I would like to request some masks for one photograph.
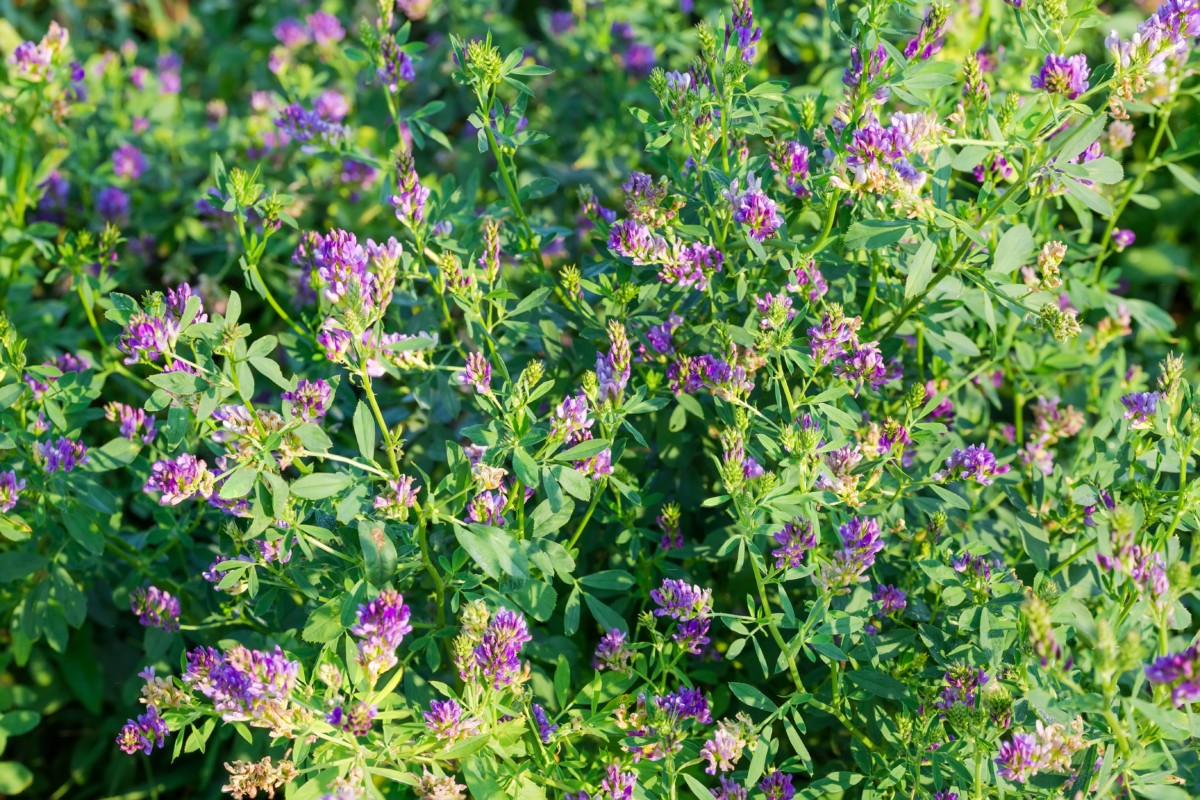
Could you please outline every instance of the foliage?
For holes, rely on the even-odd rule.
[[[633,798],[1188,797],[1200,782],[1192,709],[1200,697],[1195,639],[1198,411],[1191,354],[1197,135],[1194,70],[1200,3],[1182,0],[1107,14],[1091,0],[979,0],[958,6],[891,0],[810,4],[581,4],[560,10],[387,0],[324,10],[155,4],[111,18],[70,5],[43,19],[5,13],[0,196],[0,620],[0,794],[62,798],[175,796]]]

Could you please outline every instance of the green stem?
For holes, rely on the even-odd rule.
[[[762,572],[757,561],[752,554],[748,559],[752,569],[765,622],[773,638],[787,662],[790,675],[798,694],[806,691],[794,657],[773,618],[773,614]]]
[[[568,550],[574,548],[591,518],[607,485],[607,479],[605,479],[595,491],[584,516],[567,546]]]
[[[370,407],[376,422],[379,427],[383,437],[390,470],[394,479],[399,481],[400,473],[395,454],[393,441],[372,387],[371,379],[364,369],[360,368],[359,375]]]

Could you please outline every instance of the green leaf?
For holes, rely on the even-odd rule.
[[[0,763],[0,795],[16,795],[21,793],[33,783],[33,776],[29,769],[17,762],[7,761]]]
[[[318,500],[330,497],[340,492],[349,486],[352,482],[351,476],[343,473],[316,473],[303,476],[291,484],[290,490],[292,495],[309,500]]]
[[[278,364],[276,361],[263,357],[250,357],[250,362],[259,373],[270,380],[283,390],[287,391],[292,389],[292,383],[284,377]],[[263,342],[260,339],[256,344]]]
[[[536,461],[520,446],[514,448],[513,455],[513,465],[516,476],[526,486],[536,489],[539,484],[539,474]]]
[[[1024,224],[1019,224],[1006,231],[997,246],[993,262],[993,271],[1009,274],[1026,264],[1035,246],[1035,241],[1028,227]]]
[[[384,525],[366,520],[361,520],[358,526],[360,545],[363,552],[368,582],[375,586],[382,586],[388,583],[395,573],[397,561],[397,551]]]
[[[366,403],[360,400],[357,405],[353,418],[353,427],[358,448],[361,455],[369,461],[373,460],[376,446],[377,429],[372,413]]]
[[[555,458],[560,461],[574,461],[583,460],[594,456],[611,446],[611,442],[605,439],[601,439],[597,438],[584,441],[558,454]]]
[[[517,317],[527,312],[542,305],[551,292],[551,288],[543,287],[534,291],[522,299],[508,315],[509,318]]]
[[[922,293],[931,280],[937,247],[933,239],[927,239],[922,244],[910,263],[908,276],[906,280],[904,298],[908,300]]]
[[[739,701],[750,707],[765,711],[773,712],[777,709],[777,705],[761,691],[752,686],[742,683],[733,682],[728,685],[730,690]]]
[[[303,640],[316,644],[324,644],[334,640],[340,636],[345,629],[342,622],[342,614],[343,598],[339,596],[319,607],[310,615],[302,634]]]
[[[1174,163],[1166,163],[1167,168],[1179,183],[1179,184],[1192,193],[1200,195],[1200,180],[1196,176]]]
[[[908,697],[908,692],[905,686],[894,678],[876,670],[864,669],[846,671],[845,677],[871,694],[886,698],[900,700]]]
[[[28,577],[46,566],[46,559],[41,555],[33,553],[14,552],[0,552],[0,583],[5,583],[21,578]]]
[[[852,224],[845,236],[844,243],[845,248],[850,250],[865,249],[876,249],[897,243],[907,235],[911,229],[912,223],[908,221],[874,220],[863,220]]]
[[[579,583],[594,589],[599,589],[617,592],[625,592],[632,588],[636,583],[633,575],[623,570],[604,570],[579,577]]]
[[[474,524],[463,526],[455,524],[454,528],[457,541],[485,574],[497,582],[504,575],[521,579],[529,578],[527,557],[513,536],[505,530],[496,527]]]
[[[249,466],[239,468],[229,475],[221,487],[219,494],[220,499],[238,499],[246,496],[254,485],[258,475],[258,470]]]

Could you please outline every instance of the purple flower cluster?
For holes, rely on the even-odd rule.
[[[1159,397],[1158,392],[1136,392],[1122,396],[1121,401],[1125,407],[1124,418],[1130,421],[1130,429],[1147,429],[1153,427],[1153,420],[1156,414]]]
[[[65,437],[60,437],[53,441],[49,440],[35,444],[36,453],[43,459],[43,466],[46,473],[63,472],[67,473],[88,462],[87,447],[82,442],[69,439]]]
[[[477,394],[489,394],[491,390],[491,381],[492,373],[491,364],[483,353],[477,351],[470,353],[467,357],[464,369],[458,376],[458,380],[461,385],[472,387]]]
[[[637,782],[637,775],[633,772],[622,772],[619,763],[611,763],[606,770],[606,776],[601,783],[602,790],[606,793],[608,800],[631,800],[634,786]]]
[[[373,502],[374,509],[385,517],[402,521],[408,518],[408,510],[416,506],[419,485],[414,485],[415,478],[408,475],[403,475],[397,480],[388,482],[390,493],[376,496]]]
[[[290,404],[290,411],[293,416],[307,422],[316,422],[321,420],[327,412],[332,398],[332,388],[327,382],[321,379],[313,380],[301,379],[294,390],[285,391],[280,395],[283,401]]]
[[[474,666],[478,669],[484,680],[497,690],[517,682],[521,674],[520,652],[524,644],[532,640],[522,613],[500,608],[494,615],[473,651]],[[462,676],[466,681],[469,676]]]
[[[783,177],[788,189],[798,198],[807,197],[810,193],[804,183],[809,176],[809,149],[798,141],[790,141],[783,143],[778,153],[773,153],[771,159],[771,167]]]
[[[864,91],[871,91],[876,99],[881,101],[886,98],[888,93],[886,88],[874,89],[875,84],[885,82],[891,76],[886,70],[889,60],[886,49],[881,45],[877,45],[864,59],[862,50],[856,46],[851,48],[850,63],[844,72],[842,79],[844,85],[853,93],[857,92],[860,88]]]
[[[780,546],[772,552],[777,569],[792,568],[799,568],[803,566],[805,554],[816,546],[817,542],[816,532],[811,521],[805,518],[798,518],[785,524],[781,530],[773,534],[773,538]]]
[[[791,775],[780,772],[772,771],[758,783],[758,789],[762,792],[765,800],[793,800],[796,794]]]
[[[464,738],[478,734],[482,725],[480,720],[470,717],[464,718],[463,709],[457,701],[451,699],[443,701],[435,700],[430,702],[430,710],[422,713],[426,727],[438,741],[444,741],[451,744]]]
[[[724,254],[714,246],[705,243],[695,242],[686,245],[678,251],[677,257],[665,259],[659,274],[660,281],[686,288],[690,287],[697,291],[706,291],[712,275],[721,272],[724,261]]]
[[[939,3],[935,3],[927,11],[917,34],[905,47],[903,55],[908,59],[928,60],[941,51],[945,38],[945,29],[948,18],[948,7]]]
[[[0,512],[9,512],[16,506],[21,492],[26,487],[26,481],[18,478],[15,471],[11,470],[4,472],[0,472]]]
[[[214,492],[215,477],[209,470],[206,462],[188,453],[184,453],[174,459],[162,459],[154,463],[151,468],[151,474],[144,487],[145,492],[161,492],[159,503],[163,505],[177,505],[185,500],[195,496],[207,498]]]
[[[1069,732],[1062,724],[1044,725],[1039,719],[1035,733],[1016,733],[1010,740],[1002,742],[995,761],[1000,776],[1009,781],[1021,783],[1043,771],[1070,772],[1073,755],[1086,746],[1082,736],[1082,721],[1076,718]]]
[[[145,157],[137,147],[129,143],[125,143],[112,153],[112,162],[114,173],[118,176],[133,181],[137,181],[145,171],[147,166]]]
[[[389,202],[394,209],[397,219],[409,226],[414,226],[424,220],[425,208],[431,191],[420,184],[411,151],[404,150],[398,155],[396,163],[397,179],[396,193],[390,196]]]
[[[608,327],[610,347],[607,352],[597,351],[595,370],[599,386],[599,397],[601,401],[608,400],[619,401],[630,376],[631,353],[630,344],[624,328],[619,322],[611,321]]]
[[[1172,703],[1177,707],[1184,707],[1200,700],[1200,647],[1194,645],[1180,652],[1159,657],[1144,668],[1146,677],[1152,684],[1170,686]]]
[[[409,54],[402,50],[393,37],[386,37],[380,42],[381,56],[383,64],[377,71],[377,75],[382,85],[390,92],[394,94],[398,92],[403,84],[412,83],[415,79],[415,66],[412,58]]]
[[[874,564],[876,555],[885,547],[877,521],[872,518],[855,516],[839,528],[842,547],[834,553],[829,563],[823,567],[817,582],[826,591],[832,594],[844,593],[854,585],[864,580],[866,571]]]
[[[362,701],[347,708],[341,705],[337,706],[326,715],[326,721],[332,726],[343,730],[357,737],[365,736],[370,732],[374,718],[377,714],[377,707]]]
[[[611,670],[627,674],[630,668],[630,662],[633,656],[633,651],[627,643],[627,637],[624,631],[615,628],[609,630],[600,640],[595,650],[592,664],[595,669],[599,671]]]
[[[356,623],[349,630],[358,640],[358,662],[367,673],[372,683],[382,674],[397,664],[396,650],[404,637],[413,630],[410,621],[410,610],[399,593],[390,588],[383,590],[377,597],[358,607]]]
[[[933,479],[937,481],[958,480],[971,480],[982,486],[991,485],[995,477],[1005,474],[1012,468],[1008,465],[999,465],[994,456],[984,444],[976,444],[963,449],[955,449],[945,462],[946,469],[933,474]]]
[[[678,623],[672,637],[685,651],[699,655],[703,646],[709,643],[708,633],[711,621],[712,588],[704,589],[681,580],[668,578],[664,580],[660,587],[650,592],[650,597],[659,607],[654,610],[654,616],[674,618]]]
[[[734,179],[729,188],[723,191],[723,197],[728,201],[732,214],[733,220],[745,226],[750,237],[760,242],[773,237],[784,222],[783,217],[779,214],[777,204],[767,196],[761,187],[761,181],[751,172],[748,177],[745,191],[739,191],[739,179]]]
[[[283,723],[292,691],[295,687],[300,666],[297,662],[289,660],[281,648],[276,646],[273,651],[252,650],[236,644],[224,653],[203,646],[187,653],[187,667],[183,676],[184,683],[210,700],[225,722],[241,721],[264,727],[274,727]]]
[[[534,703],[531,706],[531,714],[538,730],[539,737],[544,744],[549,742],[550,739],[559,726],[550,722],[545,710],[542,706]]]
[[[1041,89],[1051,94],[1063,95],[1073,100],[1089,88],[1088,78],[1090,73],[1085,54],[1077,54],[1070,57],[1052,53],[1047,55],[1038,74],[1031,77],[1031,86],[1035,89]]]
[[[853,172],[853,189],[870,193],[883,192],[914,193],[926,184],[927,175],[913,165],[913,157],[927,151],[940,133],[940,125],[924,113],[892,113],[887,128],[871,117],[860,127],[854,130],[846,149],[846,166]]]
[[[760,41],[762,36],[761,27],[755,25],[751,0],[734,0],[733,4],[731,21],[726,24],[725,37],[725,48],[728,49],[730,42],[733,42],[737,56],[747,63],[752,62],[757,52],[757,45]]]
[[[179,618],[181,611],[180,601],[169,593],[153,586],[146,588],[138,588],[130,596],[130,610],[138,616],[138,620],[141,626],[159,628],[168,632],[179,631]]]
[[[117,744],[124,753],[132,755],[140,751],[148,756],[156,748],[162,749],[170,732],[165,722],[160,716],[156,707],[150,705],[143,714],[138,716],[136,720],[129,720],[122,728],[116,739]]]
[[[810,351],[814,360],[822,367],[833,362],[836,375],[855,384],[855,394],[865,384],[876,390],[897,377],[892,365],[885,362],[876,342],[860,342],[857,331],[862,322],[858,317],[846,318],[838,307],[825,313],[820,324],[808,329]]]
[[[120,436],[130,440],[136,440],[140,438],[143,443],[148,444],[154,439],[157,432],[156,427],[156,418],[151,414],[147,414],[143,409],[136,409],[123,403],[111,402],[105,406],[105,417],[108,421],[119,422],[120,426]]]

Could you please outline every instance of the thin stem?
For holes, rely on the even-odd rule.
[[[390,469],[394,479],[399,480],[400,472],[395,454],[394,445],[390,431],[386,424],[381,410],[372,387],[372,382],[365,370],[360,368],[359,375],[370,407],[376,422],[380,429],[383,436]]]
[[[596,490],[588,507],[574,534],[569,542],[567,546],[568,550],[574,548],[591,518],[607,485],[607,480],[606,478]]]

